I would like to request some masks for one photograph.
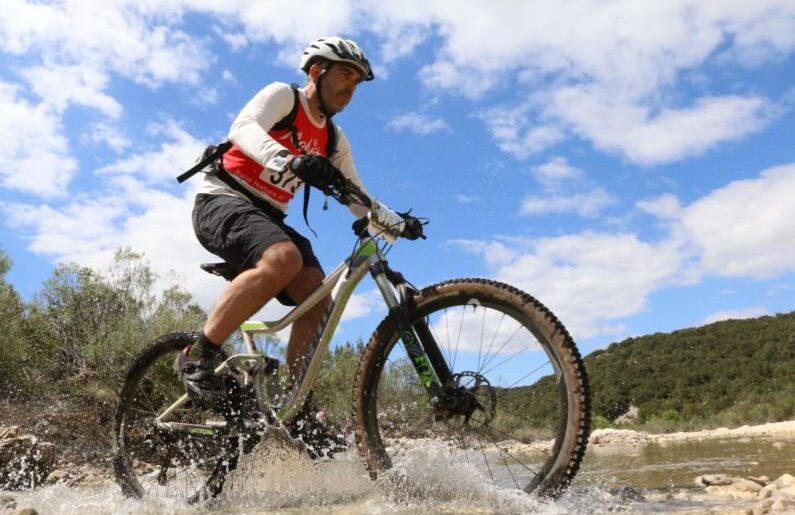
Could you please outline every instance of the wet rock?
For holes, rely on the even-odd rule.
[[[55,459],[55,448],[53,444],[41,441],[33,435],[21,434],[17,426],[0,427],[0,488],[11,490],[34,487],[42,484],[53,467]]]
[[[617,444],[633,446],[645,445],[651,441],[650,435],[646,433],[631,430],[619,429],[599,429],[592,432],[589,439],[589,447],[599,447],[613,444]]]
[[[762,499],[773,497],[781,498],[782,497],[790,498],[795,500],[795,477],[788,474],[784,474],[761,489],[758,494],[758,497]]]
[[[629,502],[645,502],[646,500],[645,496],[637,490],[628,486],[624,486],[615,490],[611,490],[611,495],[622,503]]]
[[[15,509],[17,504],[15,499],[11,496],[7,495],[0,495],[0,508],[5,509]]]
[[[752,476],[749,476],[748,479],[755,482],[759,484],[763,487],[768,485],[770,482],[770,478],[767,476],[760,476],[756,477]]]
[[[709,496],[726,498],[734,500],[746,500],[751,501],[759,499],[764,499],[761,492],[767,487],[763,487],[760,481],[755,481],[750,479],[722,474],[709,474],[697,477],[695,481],[698,485],[705,486],[705,491]],[[762,506],[756,506],[759,510],[763,510]],[[747,511],[752,514],[752,509]],[[767,494],[768,497],[773,494]]]
[[[56,469],[49,473],[46,479],[46,484],[54,484],[60,482],[65,482],[69,477],[69,473],[62,469]]]
[[[734,480],[732,477],[724,474],[705,474],[707,475],[698,476],[695,481],[697,485],[702,486],[724,486],[731,485]]]
[[[752,512],[753,515],[765,515],[771,512],[772,505],[776,502],[771,499],[767,499],[758,503],[753,507]]]
[[[732,484],[733,485],[717,486],[709,486],[704,489],[709,494],[714,496],[725,497],[737,500],[751,500],[757,498],[757,490],[750,491]],[[757,488],[761,488],[757,484],[749,481],[757,486]]]

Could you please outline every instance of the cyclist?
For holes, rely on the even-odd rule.
[[[228,137],[233,145],[216,165],[216,172],[205,175],[195,200],[193,223],[197,239],[207,250],[223,258],[238,274],[223,292],[210,313],[198,342],[192,346],[182,365],[182,378],[192,399],[216,405],[223,400],[227,388],[212,372],[224,355],[220,346],[240,325],[275,296],[285,305],[297,305],[322,283],[324,274],[308,240],[284,222],[288,205],[303,183],[323,188],[334,180],[335,168],[364,190],[355,168],[348,140],[330,119],[347,106],[360,82],[373,80],[374,76],[367,58],[355,42],[338,37],[324,37],[311,42],[302,55],[300,67],[306,74],[305,87],[276,82],[265,87],[252,98],[233,122]],[[286,355],[290,371],[295,378],[330,300],[326,298],[293,324]],[[317,434],[316,418],[312,415],[297,419]],[[364,206],[352,205],[348,208],[358,219],[368,213]]]

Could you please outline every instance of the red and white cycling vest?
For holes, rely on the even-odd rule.
[[[223,156],[223,165],[226,171],[242,183],[263,196],[268,197],[278,204],[285,204],[290,201],[303,183],[300,179],[287,170],[276,173],[268,170],[260,164],[243,153],[239,147],[235,145]],[[294,155],[306,154],[315,155],[327,155],[328,130],[325,124],[321,127],[317,127],[310,120],[300,100],[293,124],[297,131],[297,136],[301,151],[294,146],[290,129],[268,131],[269,136],[278,142]]]

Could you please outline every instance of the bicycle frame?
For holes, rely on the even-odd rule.
[[[322,360],[352,293],[369,270],[389,310],[397,316],[400,337],[415,368],[432,401],[441,395],[441,385],[448,381],[451,374],[424,321],[416,322],[412,327],[404,315],[407,299],[402,289],[392,283],[387,276],[386,261],[372,236],[360,242],[352,257],[347,259],[325,278],[317,289],[282,318],[274,321],[258,322],[251,321],[243,323],[240,328],[246,347],[246,352],[232,355],[215,369],[215,374],[236,373],[243,384],[249,384],[252,374],[262,373],[265,356],[255,348],[254,337],[259,334],[274,334],[293,323],[330,294],[332,301],[322,324],[320,339],[307,359],[297,393],[278,409],[278,418],[285,423],[292,421],[298,413],[312,388],[319,373]],[[171,415],[188,401],[188,395],[184,394],[157,417],[156,422],[172,429],[179,427],[194,433],[213,431],[208,427],[166,422]],[[259,382],[255,382],[255,387],[259,387]]]

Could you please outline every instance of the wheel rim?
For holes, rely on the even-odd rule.
[[[377,365],[379,371],[375,394],[370,397],[377,423],[369,436],[381,468],[388,468],[394,461],[409,458],[411,446],[400,445],[401,439],[427,439],[444,445],[448,449],[449,465],[473,468],[496,487],[532,491],[556,472],[557,458],[566,437],[566,423],[569,416],[569,390],[561,370],[560,362],[548,340],[527,315],[508,305],[486,299],[472,298],[431,302],[417,310],[417,318],[425,319],[454,374],[464,374],[457,377],[461,385],[474,391],[475,396],[497,399],[492,413],[476,410],[484,419],[479,426],[474,416],[465,424],[465,417],[459,415],[441,419],[427,403],[427,396],[395,332],[387,346],[386,359]]]

